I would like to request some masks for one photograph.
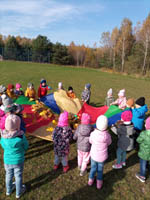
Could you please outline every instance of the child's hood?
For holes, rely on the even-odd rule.
[[[80,133],[80,135],[85,136],[90,136],[90,134],[93,129],[91,125],[90,124],[86,125],[84,124],[80,124],[82,125],[79,125],[78,129]]]
[[[97,129],[96,129],[92,132],[92,137],[93,135],[95,141],[96,140],[99,142],[106,142],[108,138],[108,134],[107,130],[103,131],[101,131]]]

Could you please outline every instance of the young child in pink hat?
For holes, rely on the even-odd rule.
[[[18,97],[19,96],[24,95],[24,93],[22,89],[22,85],[20,83],[16,83],[15,95]]]
[[[124,109],[126,108],[126,100],[127,102],[125,95],[125,89],[123,89],[119,91],[118,95],[118,99],[115,99],[117,100],[110,104],[111,105],[118,105],[119,108],[123,110]]]
[[[120,169],[124,166],[126,166],[126,151],[130,151],[133,150],[134,146],[134,138],[133,136],[135,132],[134,127],[131,121],[132,119],[132,112],[129,110],[125,111],[121,114],[121,121],[113,126],[111,129],[114,133],[118,135],[118,141],[117,146],[118,146],[116,154],[117,154],[117,160],[116,164],[115,164],[111,167],[115,169]]]
[[[137,139],[137,141],[139,144],[140,148],[138,154],[138,155],[140,159],[140,172],[135,175],[137,179],[138,179],[142,182],[145,182],[146,178],[146,168],[147,164],[150,160],[150,118],[149,116],[146,120],[145,126],[146,130],[142,131]]]
[[[90,133],[94,130],[93,129],[92,125],[90,125],[90,117],[87,113],[83,113],[81,119],[81,123],[76,130],[73,137],[74,140],[77,140],[78,158],[78,167],[80,171],[80,176],[82,176],[84,175],[86,171],[87,165],[89,163],[90,157],[90,152],[91,146],[89,142]]]
[[[69,150],[69,144],[73,134],[72,135],[72,130],[69,126],[68,119],[68,112],[64,111],[64,112],[60,114],[58,122],[58,124],[54,130],[53,133],[54,152],[55,153],[54,166],[54,170],[57,170],[59,166],[60,162],[61,162],[63,167],[63,171],[66,172],[69,170],[68,160]]]

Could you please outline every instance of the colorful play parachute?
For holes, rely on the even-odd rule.
[[[46,96],[42,98],[41,99],[42,102],[50,108],[56,113],[60,114],[60,111],[64,111],[64,110],[68,112],[73,114],[77,114],[81,108],[81,104],[78,98],[72,99],[69,97],[67,95],[66,91],[62,90],[59,90]]]

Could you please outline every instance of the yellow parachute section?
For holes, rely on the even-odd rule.
[[[54,98],[56,102],[60,109],[64,111],[64,110],[68,112],[73,114],[77,114],[80,110],[81,108],[81,104],[79,99],[78,98],[72,99],[69,97],[68,96],[66,92],[67,91],[60,89],[62,90],[59,90],[55,92],[54,93]]]

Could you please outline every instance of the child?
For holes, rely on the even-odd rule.
[[[54,151],[55,155],[54,166],[54,170],[57,170],[61,161],[61,164],[62,162],[63,168],[64,173],[68,171],[69,169],[68,161],[69,147],[69,143],[72,138],[72,130],[69,126],[68,121],[68,112],[64,111],[66,112],[60,114],[58,124],[53,132]]]
[[[13,103],[12,99],[6,94],[2,94],[1,99],[2,97],[2,104],[1,109],[4,111],[8,105],[12,105]]]
[[[107,97],[105,99],[105,105],[109,107],[110,107],[111,103],[115,102],[114,101],[112,88],[110,88],[107,93]]]
[[[133,110],[131,109],[135,107],[134,106],[135,103],[133,98],[131,98],[127,100],[126,104],[126,108]]]
[[[76,96],[74,92],[72,87],[70,85],[68,88],[68,92],[67,93],[68,97],[72,98],[72,99],[76,98]]]
[[[32,101],[36,99],[36,91],[35,91],[33,83],[28,83],[28,84],[27,88],[25,92],[25,96],[29,98],[30,101]]]
[[[146,120],[145,126],[146,130],[141,132],[138,138],[137,137],[137,142],[138,142],[140,146],[140,151],[139,149],[138,155],[140,159],[140,172],[135,175],[141,182],[145,182],[146,178],[146,166],[148,161],[149,163],[150,159],[150,118],[149,116]]]
[[[82,176],[84,175],[86,171],[87,165],[89,163],[90,157],[90,152],[91,146],[89,142],[90,133],[94,130],[93,129],[92,125],[90,125],[90,117],[87,113],[83,113],[81,119],[81,125],[79,125],[74,134],[73,139],[76,140],[77,140],[78,158],[78,167],[80,170],[80,176]]]
[[[46,80],[45,79],[41,79],[40,85],[38,89],[38,97],[41,98],[42,98],[42,97],[47,95],[48,90],[50,90],[50,87],[46,84]]]
[[[135,136],[135,140],[139,135],[141,131],[142,131],[145,118],[145,114],[148,110],[147,105],[145,103],[145,99],[144,97],[140,97],[140,98],[136,100],[135,104],[135,108],[133,109],[132,110],[133,116],[132,121],[136,132]]]
[[[134,127],[132,123],[131,124],[132,116],[132,112],[130,110],[126,110],[128,111],[124,111],[121,115],[121,118],[122,122],[119,122],[117,126],[112,127],[111,129],[114,133],[118,135],[118,141],[117,155],[117,163],[112,166],[115,169],[120,169],[124,166],[126,166],[126,151],[131,151],[133,149],[134,143],[133,134],[134,136]]]
[[[108,158],[108,147],[111,143],[111,137],[108,132],[107,130],[108,124],[108,120],[106,116],[102,115],[98,117],[96,123],[96,128],[91,134],[89,140],[90,143],[92,144],[90,153],[91,157],[91,169],[90,171],[88,185],[91,186],[93,185],[94,180],[96,172],[97,172],[97,189],[101,189],[101,188],[103,184],[103,169],[105,160]]]
[[[83,92],[82,91],[82,95],[81,98],[82,102],[86,102],[88,105],[90,101],[91,92],[90,89],[91,87],[91,83],[90,85],[89,83],[85,85],[85,88]]]
[[[119,108],[123,110],[124,109],[126,108],[126,100],[125,93],[125,89],[123,89],[119,91],[118,96],[119,98],[117,100],[110,104],[111,105],[118,105]]]
[[[3,138],[2,136],[0,142],[2,147],[4,150],[4,165],[6,173],[6,194],[7,196],[11,195],[11,194],[16,187],[16,198],[20,198],[20,197],[26,190],[25,184],[24,186],[22,183],[22,179],[24,162],[25,158],[24,156],[25,152],[28,148],[28,142],[26,139],[25,135],[14,137],[14,134],[13,137],[9,138]],[[20,125],[19,122],[19,117],[14,120],[14,118],[9,118],[6,123],[6,127],[9,127],[8,133],[10,135],[12,135],[12,132],[10,133],[9,131],[13,131],[12,130],[12,126],[14,131],[15,128],[17,130]],[[11,182],[13,181],[13,176],[15,176],[15,183]]]
[[[16,97],[14,90],[14,85],[13,84],[9,84],[7,88],[7,94],[10,98],[15,99]]]
[[[24,93],[22,89],[22,85],[18,83],[16,83],[15,95],[18,97],[19,96],[24,95]]]
[[[60,81],[58,84],[58,90],[62,90],[60,89],[64,90],[63,85],[62,81],[61,83]]]
[[[10,138],[20,136],[24,134],[24,131],[21,131],[20,128],[21,121],[19,117],[18,116],[14,114],[15,109],[15,105],[9,105],[5,110],[6,115],[5,124],[5,129],[1,131],[1,137],[6,138]]]

